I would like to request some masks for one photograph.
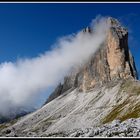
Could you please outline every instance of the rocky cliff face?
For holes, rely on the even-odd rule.
[[[105,42],[104,42],[100,48],[89,60],[79,71],[73,71],[70,75],[65,77],[64,79],[64,83],[58,86],[54,92],[51,95],[46,102],[47,103],[63,93],[69,89],[72,88],[78,87],[80,91],[87,91],[91,89],[98,84],[103,84],[113,80],[130,78],[135,79],[137,79],[137,73],[135,65],[134,60],[128,47],[128,31],[123,27],[121,25],[118,20],[110,17],[106,20],[108,21],[110,25],[110,29],[108,31],[107,37]],[[90,34],[93,31],[88,27],[83,30],[84,34],[85,32]]]

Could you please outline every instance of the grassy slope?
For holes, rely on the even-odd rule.
[[[111,111],[102,121],[103,124],[113,121],[115,119],[121,119],[119,120],[123,121],[130,118],[136,118],[140,117],[140,100],[138,100],[140,96],[140,84],[138,82],[130,81],[132,80],[127,80],[123,82],[119,91],[119,94],[127,94],[128,98],[124,101],[121,103],[119,103],[121,101],[118,101],[118,103]]]

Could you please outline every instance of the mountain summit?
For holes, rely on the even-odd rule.
[[[100,84],[107,83],[110,81],[120,79],[128,79],[126,78],[136,79],[138,78],[136,69],[133,56],[132,55],[128,47],[128,32],[126,28],[122,27],[118,20],[108,16],[107,21],[108,22],[110,27],[108,31],[106,40],[105,41],[100,48],[89,60],[79,71],[73,71],[70,75],[65,77],[64,79],[64,83],[63,84],[59,84],[54,91],[47,100],[46,103],[47,103],[62,94],[66,91],[72,88],[72,89],[78,87],[80,91],[86,91],[92,89],[95,85]],[[83,30],[84,33],[89,33],[89,35],[92,31],[93,30],[89,28],[91,27],[88,27],[84,29]]]
[[[140,128],[138,124],[140,120],[139,118],[140,116],[140,82],[136,79],[138,79],[137,73],[134,61],[128,46],[128,30],[121,26],[118,20],[111,17],[108,17],[106,21],[109,23],[110,27],[107,32],[107,35],[106,39],[94,55],[90,57],[86,64],[85,64],[80,67],[73,69],[69,75],[65,76],[63,83],[59,83],[54,91],[47,100],[45,104],[41,108],[36,111],[18,119],[8,123],[0,125],[0,136],[28,136],[53,137],[57,136],[66,137],[64,136],[70,137],[111,136],[140,136]],[[95,31],[88,27],[81,31],[84,33],[90,34]]]

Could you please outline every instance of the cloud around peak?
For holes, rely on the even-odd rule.
[[[53,45],[51,50],[45,52],[45,53],[33,58],[18,59],[16,62],[4,62],[0,64],[0,113],[4,114],[8,114],[8,110],[13,107],[24,106],[34,106],[36,100],[44,90],[45,91],[50,87],[57,85],[63,79],[65,75],[69,73],[72,67],[83,65],[87,61],[90,56],[94,54],[104,41],[106,37],[106,31],[108,30],[109,26],[107,23],[106,17],[98,17],[92,21],[91,26],[93,33],[84,33],[81,31],[75,34],[69,35],[61,38]]]

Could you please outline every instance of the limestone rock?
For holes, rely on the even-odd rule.
[[[91,89],[98,84],[103,84],[113,80],[124,79],[129,78],[133,79],[137,79],[138,78],[136,69],[133,56],[132,56],[128,46],[128,30],[121,26],[121,25],[118,20],[115,19],[111,17],[110,16],[107,20],[108,23],[109,21],[110,27],[107,33],[107,37],[105,41],[100,48],[89,60],[83,67],[78,70],[80,71],[73,71],[70,75],[65,77],[64,79],[64,83],[62,85],[63,88],[56,94],[54,95],[59,95],[64,93],[67,90],[71,88],[78,87],[80,92],[81,91],[87,91]],[[83,30],[84,33],[89,33],[89,34],[93,31],[88,27]],[[51,95],[50,99],[53,96]],[[57,91],[56,89],[55,92]]]

